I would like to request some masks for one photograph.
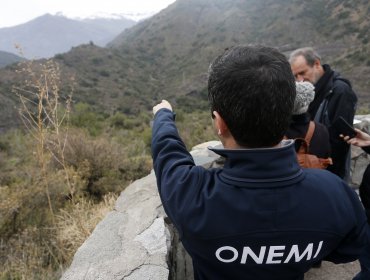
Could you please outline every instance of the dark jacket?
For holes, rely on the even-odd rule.
[[[359,189],[359,193],[361,200],[362,203],[366,211],[366,213],[368,218],[368,222],[370,225],[370,165],[368,165],[364,172],[362,180]],[[366,153],[370,154],[370,146],[366,147],[363,147],[363,149]]]
[[[342,178],[344,178],[349,175],[349,145],[339,137],[339,133],[332,125],[335,120],[341,115],[348,123],[352,124],[355,112],[357,101],[356,95],[352,89],[350,82],[340,76],[340,74],[332,70],[329,65],[323,65],[325,73],[315,85],[315,97],[308,109],[311,119],[323,124],[328,128],[330,137],[331,149],[331,156],[333,160],[333,165],[329,166],[328,169]]]
[[[284,280],[303,279],[305,272],[317,261],[323,259],[338,263],[353,261],[358,257],[367,240],[367,226],[365,214],[357,195],[340,178],[325,170],[313,169],[302,170],[297,162],[293,142],[289,139],[281,148],[226,150],[213,150],[227,159],[223,169],[206,169],[196,165],[179,136],[172,112],[163,108],[155,116],[153,125],[152,146],[152,154],[159,193],[166,213],[178,230],[183,244],[193,260],[195,279],[228,280]]]
[[[331,155],[330,151],[331,151],[329,139],[329,134],[327,128],[323,125],[319,123],[315,122],[315,129],[310,142],[309,150],[310,154],[315,155],[320,158],[327,158]],[[310,120],[310,116],[306,113],[298,115],[293,115],[291,124],[286,133],[286,137],[290,139],[305,138],[308,130]],[[300,148],[296,147],[296,151]]]

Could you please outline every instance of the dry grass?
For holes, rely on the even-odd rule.
[[[14,87],[13,90],[20,100],[22,105],[19,109],[19,113],[24,124],[28,131],[36,139],[36,157],[39,164],[41,178],[41,182],[48,200],[49,208],[53,219],[54,215],[54,211],[49,191],[50,183],[48,182],[47,165],[51,157],[57,158],[62,166],[65,167],[64,156],[64,148],[68,133],[63,140],[60,136],[62,126],[68,128],[68,123],[73,89],[64,102],[61,102],[60,89],[60,71],[59,66],[54,60],[48,60],[44,63],[35,64],[33,60],[25,62],[19,73],[27,77],[22,87]],[[55,135],[56,142],[53,143],[54,148],[52,152],[48,147],[47,142],[49,135]],[[72,193],[73,187],[70,183],[68,172],[65,173],[66,182],[69,186]]]
[[[76,250],[86,239],[91,233],[96,226],[113,207],[117,197],[113,194],[109,194],[97,205],[92,203],[86,199],[82,199],[77,203],[73,205],[71,204],[68,210],[62,210],[56,217],[56,228],[43,228],[29,227],[25,229],[20,233],[14,235],[6,241],[2,239],[0,241],[1,262],[2,266],[0,277],[1,280],[10,279],[23,279],[27,280],[34,279],[59,279],[63,270],[71,261]]]
[[[92,232],[96,226],[105,216],[110,210],[112,212],[117,196],[113,194],[107,194],[99,204],[94,204],[90,201],[86,199],[82,199],[77,203],[68,209],[61,211],[57,218],[57,241],[63,246],[63,250],[66,255],[68,260],[71,260],[76,251]]]

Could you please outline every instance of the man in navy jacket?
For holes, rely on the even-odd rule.
[[[357,196],[339,177],[325,170],[311,169],[302,170],[298,164],[292,140],[281,141],[289,125],[295,97],[295,81],[288,62],[283,54],[272,48],[261,46],[237,46],[227,50],[214,61],[209,69],[208,89],[214,128],[225,148],[213,150],[226,158],[224,168],[206,169],[196,165],[179,136],[175,123],[171,105],[165,100],[153,107],[154,118],[152,142],[152,153],[158,188],[165,211],[178,230],[183,244],[193,261],[195,279],[271,280],[275,279],[288,280],[301,280],[314,263],[324,260],[340,263],[356,260],[367,241],[367,230],[365,213]]]

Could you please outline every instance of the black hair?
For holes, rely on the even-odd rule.
[[[296,93],[295,82],[290,65],[285,56],[276,49],[260,45],[254,46],[236,46],[228,49],[213,62],[209,68],[208,89],[208,95],[212,112],[217,111],[224,120],[234,138],[240,146],[253,148],[260,147],[272,147],[280,142],[289,126]]]

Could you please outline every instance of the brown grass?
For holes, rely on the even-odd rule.
[[[59,243],[62,244],[64,252],[67,256],[68,261],[72,259],[75,252],[82,244],[92,232],[96,226],[105,216],[110,210],[112,212],[117,196],[113,194],[107,194],[99,204],[94,204],[90,201],[86,199],[80,199],[78,203],[71,205],[68,209],[62,210],[58,216],[57,214],[57,235],[56,237]]]

